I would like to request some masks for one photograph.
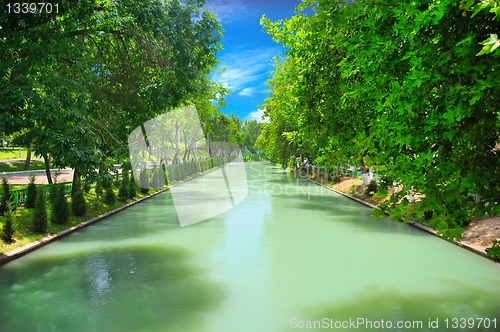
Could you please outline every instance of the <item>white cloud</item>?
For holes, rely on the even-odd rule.
[[[249,88],[245,88],[241,90],[238,94],[238,95],[245,96],[249,96],[249,97],[253,96],[254,93],[256,93],[255,88],[251,87]]]
[[[225,72],[221,75],[214,75],[213,79],[218,81],[226,87],[230,88],[234,91],[243,90],[238,94],[245,95],[258,92],[249,88],[245,88],[245,85],[252,82],[265,80],[269,75],[267,71],[271,64],[272,58],[279,52],[279,48],[270,48],[266,49],[251,49],[239,52],[240,53],[231,53],[220,56],[220,66],[225,66],[226,68]],[[250,90],[243,91],[246,89]]]
[[[225,24],[236,21],[243,18],[249,14],[249,9],[242,0],[211,0],[206,3],[203,7],[203,9],[211,8],[212,13],[216,14],[218,21]]]
[[[252,112],[250,112],[248,116],[244,119],[247,120],[252,120],[256,119],[259,122],[269,123],[269,118],[267,117],[262,118],[264,114],[265,110],[266,109],[261,110],[260,108],[259,110]]]

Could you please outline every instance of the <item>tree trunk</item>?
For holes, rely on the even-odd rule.
[[[27,156],[25,164],[25,168],[23,169],[27,170],[30,170],[31,156],[32,143],[30,143],[28,147]]]
[[[77,181],[79,177],[79,171],[78,167],[75,167],[74,169],[74,173],[72,182],[71,197],[72,198],[73,198],[77,191]]]
[[[363,174],[367,173],[366,167],[364,162],[364,158],[361,158],[360,160],[361,164],[360,169],[361,169],[361,173]]]
[[[48,184],[53,184],[52,179],[50,171],[50,156],[44,155],[43,155],[45,166],[46,175],[48,180]]]

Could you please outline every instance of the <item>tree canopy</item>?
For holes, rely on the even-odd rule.
[[[387,188],[398,180],[403,186],[403,190],[395,194],[373,214],[377,217],[390,210],[394,219],[407,218],[412,214],[420,217],[427,211],[434,211],[430,224],[446,239],[459,239],[471,215],[482,217],[486,212],[492,216],[500,213],[500,173],[498,148],[500,123],[499,103],[500,87],[499,45],[494,34],[500,27],[498,1],[485,1],[419,0],[408,2],[366,1],[362,0],[352,3],[338,2],[305,0],[298,10],[314,5],[315,14],[305,16],[299,12],[289,20],[273,22],[263,16],[261,23],[274,40],[286,47],[287,59],[276,59],[276,69],[269,83],[269,96],[262,106],[270,120],[258,141],[274,162],[284,163],[305,154],[317,163],[357,163],[363,159],[369,165],[384,165],[387,173],[378,195],[387,195]],[[406,196],[412,186],[425,196],[420,204],[410,204]],[[477,193],[482,199],[478,202],[471,198],[470,193]]]
[[[59,2],[58,11],[14,14],[5,5],[0,14],[1,61],[0,66],[0,132],[7,134],[19,133],[15,143],[26,146],[33,142],[35,154],[52,157],[55,166],[75,168],[77,174],[92,173],[97,167],[106,168],[105,164],[110,157],[126,157],[127,136],[131,130],[151,118],[181,105],[196,104],[202,120],[208,121],[217,109],[209,100],[220,99],[228,92],[219,84],[211,81],[207,76],[217,65],[216,53],[221,47],[222,28],[211,12],[200,10],[205,1],[150,1],[146,3],[132,0],[119,1],[97,0],[64,0]]]

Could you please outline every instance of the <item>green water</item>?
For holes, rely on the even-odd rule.
[[[387,219],[371,220],[369,208],[264,163],[247,163],[248,195],[241,203],[229,211],[205,221],[180,228],[171,195],[166,192],[0,267],[0,331],[258,331],[297,331],[309,321],[317,327],[303,330],[337,330],[334,323],[369,319],[375,326],[359,325],[357,330],[422,331],[500,331],[500,265],[413,228]],[[474,327],[452,328],[453,318],[473,319]],[[422,326],[414,329],[396,328],[397,321],[422,321]],[[374,328],[380,320],[391,321],[393,328]],[[491,328],[477,327],[481,318],[489,318]],[[429,319],[439,323],[437,330],[429,328]],[[198,178],[187,185],[194,186],[205,178]],[[324,318],[334,327],[327,329]]]

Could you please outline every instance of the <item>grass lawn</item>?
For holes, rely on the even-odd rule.
[[[4,164],[0,164],[0,173],[3,172],[7,172],[22,171],[26,170],[24,169],[25,163],[23,162],[19,162],[21,163]],[[31,169],[29,170],[43,170],[45,169],[44,162],[42,161],[32,161],[31,164]]]
[[[23,206],[19,207],[15,210],[15,231],[13,243],[6,243],[0,238],[0,253],[4,253],[40,239],[47,235],[56,233],[79,223],[90,219],[126,204],[132,201],[132,198],[125,201],[116,200],[115,204],[111,205],[104,203],[102,198],[98,199],[93,188],[89,194],[85,194],[85,198],[87,202],[87,215],[80,217],[71,216],[67,224],[61,225],[50,222],[51,210],[51,204],[48,200],[46,204],[48,210],[49,222],[48,232],[42,234],[36,233],[31,230],[32,226],[32,217],[35,209],[28,209]],[[3,234],[3,228],[5,224],[5,217],[0,217],[0,234]],[[157,191],[151,189],[148,194],[141,194],[139,190],[136,199],[146,196]],[[114,192],[117,197],[119,188],[113,187]],[[71,201],[68,195],[68,201]]]
[[[0,148],[0,160],[19,159],[19,158],[26,159],[27,157],[27,148],[21,148],[21,158],[19,155],[19,148]],[[32,151],[31,155],[32,158],[36,158],[33,152]]]

